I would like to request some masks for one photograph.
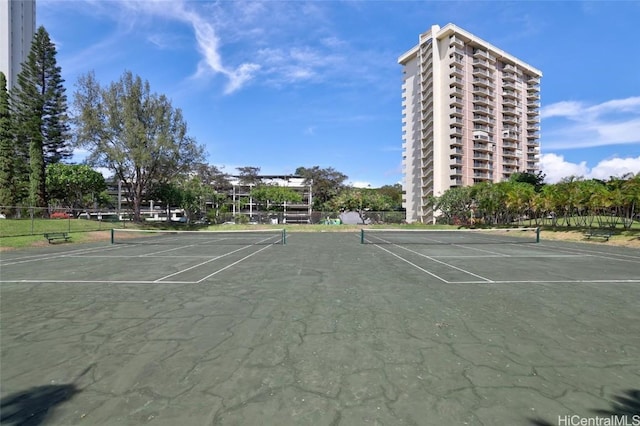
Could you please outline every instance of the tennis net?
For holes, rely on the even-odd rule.
[[[286,244],[286,231],[283,229],[239,230],[217,231],[155,230],[120,229],[112,229],[111,234],[111,244],[141,244],[164,245],[257,245]]]
[[[537,243],[540,239],[539,228],[514,228],[492,229],[459,229],[455,230],[437,229],[430,230],[416,229],[361,229],[361,244],[471,244],[529,243]]]

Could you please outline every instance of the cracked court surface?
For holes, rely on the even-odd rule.
[[[593,244],[545,242],[530,244],[361,245],[357,233],[290,233],[287,245],[101,245],[58,244],[44,249],[2,253],[0,262],[1,386],[3,424],[33,416],[45,424],[182,425],[355,425],[359,424],[422,425],[466,424],[479,425],[556,424],[560,415],[594,416],[596,410],[609,410],[613,398],[628,389],[640,389],[640,251]]]

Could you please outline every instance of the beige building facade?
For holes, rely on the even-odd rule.
[[[540,97],[540,82],[542,72],[453,24],[448,24],[442,28],[436,25],[419,37],[419,44],[398,58],[398,62],[403,68],[402,98],[403,186],[407,222],[433,222],[437,216],[429,202],[430,196],[440,196],[450,187],[466,186],[485,181],[498,182],[506,180],[516,172],[536,173],[539,169]]]

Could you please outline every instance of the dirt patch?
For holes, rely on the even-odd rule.
[[[541,241],[548,240],[570,241],[585,242],[592,244],[598,244],[629,247],[636,248],[640,248],[640,238],[632,236],[613,236],[607,241],[599,238],[587,239],[582,232],[574,231],[541,231]]]

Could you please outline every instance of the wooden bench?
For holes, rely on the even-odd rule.
[[[606,241],[608,241],[613,234],[611,230],[603,229],[590,229],[585,233],[585,237],[588,239],[595,238],[601,238],[605,240]]]
[[[68,234],[67,232],[53,232],[51,233],[45,233],[44,236],[48,241],[51,245],[52,241],[58,240],[62,240],[67,241],[71,238]]]

